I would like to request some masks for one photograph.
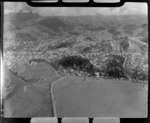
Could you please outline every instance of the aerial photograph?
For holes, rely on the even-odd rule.
[[[132,2],[126,3],[122,6],[118,7],[31,7],[25,2],[4,2],[3,40],[3,52],[1,68],[2,82],[1,81],[2,93],[2,97],[3,117],[10,118],[47,117],[105,117],[134,118],[146,118],[148,110],[148,42],[148,8],[147,3],[138,3]],[[63,122],[64,123],[71,121],[66,118]],[[98,123],[98,121],[94,119],[94,123]],[[56,123],[55,118],[52,123]],[[88,122],[83,120],[84,123]]]

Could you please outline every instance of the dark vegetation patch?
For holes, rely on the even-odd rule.
[[[94,67],[90,62],[89,60],[80,56],[67,56],[65,57],[64,57],[58,61],[58,64],[64,68],[70,68],[74,70],[82,71],[94,76]]]
[[[80,56],[67,56],[62,58],[57,61],[56,61],[52,64],[57,68],[61,67],[66,70],[69,68],[80,72],[77,73],[80,73],[81,71],[90,76],[96,77],[97,75],[97,73],[99,73],[99,77],[102,76],[100,77],[115,79],[123,79],[132,80],[133,82],[137,82],[148,81],[148,74],[139,67],[131,68],[132,67],[127,67],[127,65],[124,65],[125,59],[125,57],[121,55],[115,55],[111,54],[106,56],[107,57],[105,61],[104,60],[101,66],[102,67],[97,67],[90,62],[87,58],[84,58]],[[101,62],[100,60],[99,62]]]
[[[112,78],[126,78],[126,76],[124,72],[124,65],[123,67],[125,58],[121,56],[117,55],[109,55],[106,61],[105,61],[103,69],[101,70],[104,74],[104,76]]]
[[[96,73],[99,73],[100,76],[111,78],[126,78],[124,71],[123,65],[124,61],[125,58],[120,56],[114,55],[109,55],[107,59],[103,64],[101,68],[98,68],[91,63],[87,58],[83,58],[80,56],[70,56],[64,57],[57,62],[58,67],[59,65],[66,69],[69,68],[73,69],[74,70],[82,71],[86,73],[87,73],[92,76],[96,76]]]
[[[133,67],[131,59],[128,59],[126,62],[126,57],[125,57],[121,55],[116,55],[110,54],[112,55],[107,56],[107,58],[105,62],[103,63],[103,67],[101,67],[100,72],[104,74],[105,77],[112,78],[117,78],[121,79],[122,78],[133,81],[134,82],[142,82],[146,81],[147,83],[148,79],[148,73],[145,69],[144,71],[141,64],[140,66],[141,60],[138,60],[134,61],[137,65],[134,67]],[[147,64],[146,62],[145,64]],[[143,63],[144,65],[144,62]]]

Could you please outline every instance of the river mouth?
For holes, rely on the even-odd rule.
[[[119,80],[99,79],[97,80],[93,78],[90,78],[85,81],[84,82],[82,77],[76,77],[67,75],[67,76],[62,79],[59,81],[52,84],[53,92],[52,91],[54,98],[56,104],[55,105],[57,117],[146,117],[147,111],[147,92],[141,85],[133,83],[131,83],[125,80]]]

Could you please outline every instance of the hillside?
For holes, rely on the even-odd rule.
[[[40,17],[36,14],[30,13],[32,12],[28,13],[24,13],[20,12],[18,13],[10,13],[5,15],[4,18],[4,22],[8,22],[7,21],[11,22],[11,24],[15,25],[17,27],[21,26],[21,25],[30,20],[36,19]]]
[[[66,23],[68,22],[63,22],[63,21],[57,18],[54,18],[50,17],[39,21],[38,24],[42,24],[41,25],[46,27],[57,32],[57,30],[58,32],[60,28],[65,29],[65,30],[70,28],[71,30],[71,26],[68,24]]]

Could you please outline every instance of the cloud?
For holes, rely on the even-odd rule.
[[[5,8],[4,11],[5,14],[11,13],[24,12],[30,12],[39,14],[41,16],[55,16],[59,15],[63,16],[67,16],[74,15],[72,16],[83,15],[94,15],[98,14],[109,15],[114,15],[131,14],[147,14],[147,4],[145,3],[125,3],[122,7],[110,8],[102,8],[94,7],[96,8],[90,7],[86,8],[80,7],[47,7],[31,7],[24,2],[5,2],[4,7]]]
[[[25,10],[31,11],[32,9],[32,7],[31,7],[27,4],[24,2],[4,2],[4,12],[5,14],[12,13],[16,13],[21,12]]]
[[[119,8],[119,12],[122,14],[148,14],[147,11],[148,13],[148,8],[146,3],[126,3],[124,6]]]

